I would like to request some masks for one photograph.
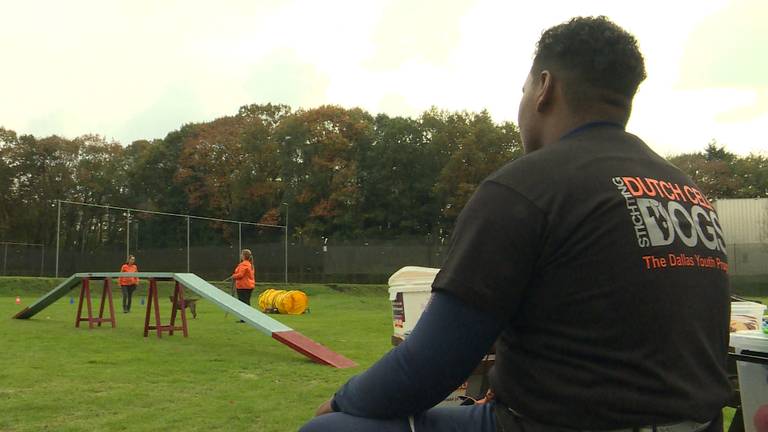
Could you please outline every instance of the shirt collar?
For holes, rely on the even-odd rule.
[[[586,130],[598,127],[609,127],[618,128],[624,130],[625,128],[624,126],[618,123],[607,121],[596,121],[594,122],[589,122],[571,130],[565,134],[560,138],[561,140]]]

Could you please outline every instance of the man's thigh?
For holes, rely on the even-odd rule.
[[[495,432],[495,415],[491,404],[460,407],[434,408],[418,415],[413,420],[413,432]],[[389,432],[412,432],[410,421],[406,418],[383,420],[357,417],[342,413],[333,413],[314,418],[302,428],[300,432],[322,432],[326,431],[347,432],[357,431],[362,432],[374,431]]]

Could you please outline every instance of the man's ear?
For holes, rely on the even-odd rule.
[[[536,108],[537,112],[543,112],[553,103],[555,89],[553,75],[547,70],[542,70],[536,79],[537,90],[536,91]]]

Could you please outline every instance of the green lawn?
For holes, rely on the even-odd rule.
[[[350,376],[361,371],[390,349],[391,315],[385,287],[338,287],[309,286],[311,313],[300,316],[278,316],[280,321],[359,363],[357,368],[340,370],[316,364],[249,326],[240,324],[210,303],[200,302],[197,320],[190,320],[190,337],[185,339],[181,335],[143,338],[143,311],[137,297],[131,314],[118,313],[118,328],[75,329],[76,305],[69,304],[69,296],[62,299],[30,320],[8,320],[20,307],[14,304],[15,297],[0,297],[0,328],[0,431],[167,430],[235,430],[286,431],[295,430],[313,415],[314,409]],[[168,317],[170,305],[166,297],[162,304]],[[37,296],[30,296],[22,300],[30,304]],[[345,295],[336,291],[347,288]]]
[[[24,304],[29,304],[56,282],[51,280],[0,279],[0,431],[167,430],[231,430],[292,431],[310,418],[315,408],[349,377],[361,371],[390,349],[391,313],[385,286],[305,285],[300,287],[310,294],[311,313],[300,316],[276,316],[280,321],[359,363],[357,368],[341,370],[315,364],[247,325],[240,324],[210,303],[200,301],[197,320],[190,320],[190,337],[142,337],[144,315],[140,299],[145,290],[141,287],[135,296],[132,314],[118,313],[118,328],[76,329],[74,323],[76,308],[68,295],[30,320],[9,320],[21,307],[14,304],[15,296],[20,295]],[[169,314],[170,306],[165,291],[161,297],[165,319]],[[120,299],[118,294],[115,299],[118,311]],[[726,410],[726,419],[733,413]]]

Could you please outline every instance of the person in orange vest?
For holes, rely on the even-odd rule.
[[[119,282],[122,292],[122,300],[123,312],[126,313],[130,312],[132,295],[137,286],[139,279],[135,277],[120,277]],[[123,273],[133,273],[138,272],[138,268],[135,262],[135,258],[133,255],[129,255],[127,261],[122,266],[120,272]]]
[[[248,249],[242,249],[240,256],[241,261],[238,265],[232,275],[237,291],[238,299],[244,303],[250,305],[250,301],[255,285],[255,270],[253,264],[252,252]],[[243,322],[241,319],[239,322]]]

